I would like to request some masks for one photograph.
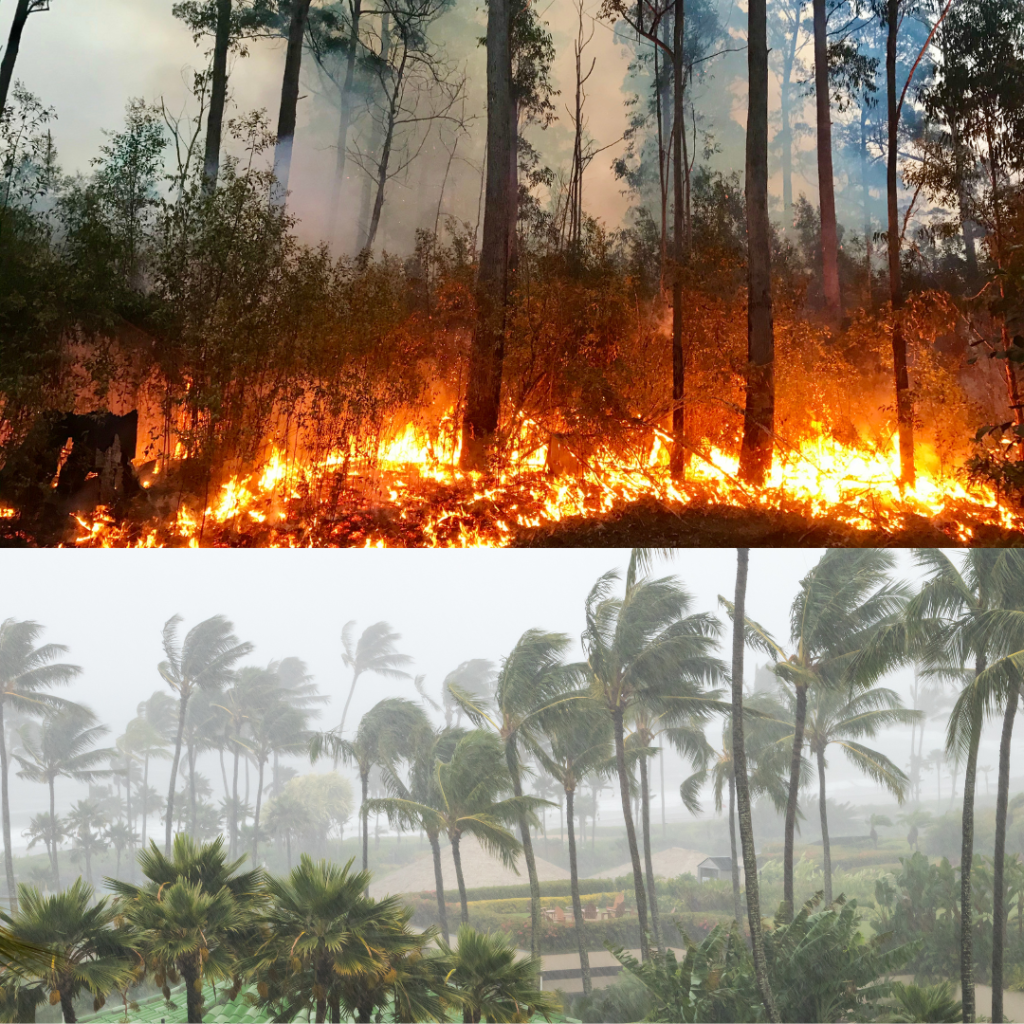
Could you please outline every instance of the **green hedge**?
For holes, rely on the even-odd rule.
[[[486,900],[468,901],[468,909],[471,916],[480,911],[491,912],[500,915],[530,913],[530,900],[528,896],[495,900]],[[614,892],[604,892],[581,895],[581,905],[611,906],[617,897],[622,895],[622,890]],[[567,913],[572,913],[571,897],[553,896],[541,896],[541,907],[561,905]]]

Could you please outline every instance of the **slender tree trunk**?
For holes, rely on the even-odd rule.
[[[368,795],[368,780],[369,768],[365,771],[360,770],[361,794],[362,801],[361,803],[360,814],[362,829],[362,867],[363,871],[368,871],[368,809],[367,805]]]
[[[90,831],[86,829],[86,846],[85,851],[86,873],[87,881],[91,887],[93,884],[93,877],[91,867],[91,842],[92,836]]]
[[[862,104],[860,115],[860,134],[859,155],[862,199],[864,222],[865,254],[865,297],[866,305],[870,308],[872,301],[872,260],[873,242],[872,221],[870,209],[870,193],[868,179],[867,138],[867,117],[868,109],[866,104]]]
[[[58,890],[61,888],[60,872],[59,865],[58,840],[56,826],[57,819],[55,813],[55,790],[54,779],[49,779],[50,799],[50,820],[53,831],[52,848],[52,866],[55,884]]]
[[[258,783],[256,801],[253,823],[252,857],[254,867],[259,865],[258,854],[258,848],[259,830],[262,802],[264,770],[265,768],[265,759],[260,759],[258,766]]]
[[[896,77],[897,37],[899,21],[898,0],[887,0],[887,29],[886,70],[888,113],[887,201],[888,219],[887,243],[892,315],[892,343],[899,443],[901,484],[913,488],[916,480],[913,431],[913,408],[907,366],[907,349],[902,317],[903,298],[901,276],[900,251],[901,247],[897,185],[898,133],[897,81]]]
[[[505,321],[510,290],[508,225],[510,203],[508,170],[512,140],[509,136],[512,93],[510,0],[492,0],[488,5],[487,38],[487,134],[486,199],[477,284],[477,318],[470,356],[460,464],[464,470],[484,470],[487,465],[487,454],[498,426],[503,365]]]
[[[743,854],[746,897],[756,984],[769,1021],[779,1024],[780,1020],[769,982],[759,900],[759,883],[752,825],[751,806],[746,764],[743,712],[743,682],[745,599],[747,584],[749,549],[739,548],[737,552],[737,570],[734,603],[734,618],[732,652],[732,748],[741,845]]]
[[[748,105],[745,171],[748,304],[747,326],[748,340],[744,425],[739,471],[742,479],[756,485],[763,484],[770,472],[774,437],[774,345],[768,200],[768,60],[766,0],[748,0]]]
[[[441,932],[443,938],[446,944],[450,944],[450,935],[447,917],[447,911],[439,839],[437,831],[427,831],[428,838],[432,852],[435,882],[435,887]]]
[[[179,718],[171,769],[168,796],[166,808],[165,851],[165,856],[170,857],[171,851],[175,789],[185,723],[187,707],[189,697],[183,694],[180,699],[179,710]]]
[[[149,754],[147,753],[144,759],[144,771],[142,797],[141,820],[141,848],[146,850],[147,824],[148,812],[149,808],[147,803],[149,798],[148,787],[148,776]]]
[[[1005,858],[1011,739],[1020,691],[1020,680],[1017,676],[1008,687],[1000,744],[994,851],[993,890],[993,939],[991,980],[992,990],[992,1021],[1003,1022],[1003,960],[1006,926],[1005,885]]]
[[[973,718],[965,773],[962,816],[961,891],[961,999],[964,1024],[973,1024],[976,1012],[975,987],[973,952],[973,897],[971,881],[973,861],[974,819],[977,762],[983,718],[980,707]],[[975,678],[983,672],[986,666],[986,659],[983,654],[977,656],[975,666]]]
[[[204,191],[213,192],[218,177],[223,120],[226,103],[227,85],[227,63],[230,40],[230,26],[232,10],[232,0],[216,0],[216,23],[210,100],[204,158]]]
[[[814,56],[815,89],[817,124],[817,152],[823,285],[826,309],[831,318],[838,319],[840,312],[840,295],[838,269],[838,239],[834,192],[829,79],[826,31],[826,0],[813,0]]]
[[[684,252],[684,215],[682,139],[684,130],[684,92],[683,49],[685,18],[685,0],[674,0],[673,59],[673,121],[672,134],[673,156],[673,312],[672,331],[673,401],[672,422],[673,444],[670,461],[670,468],[673,479],[679,481],[684,478],[686,461],[685,436],[685,356],[682,337],[683,323],[683,302],[682,293]]]
[[[965,148],[962,141],[959,123],[955,117],[950,117],[950,125],[957,183],[958,204],[965,251],[966,274],[969,289],[974,290],[978,281],[978,268],[974,227],[974,222],[970,215],[966,182],[966,169]]]
[[[341,720],[338,730],[339,737],[343,737],[344,733],[344,727],[348,712],[360,673],[357,671],[354,672],[348,695],[345,703]]]
[[[660,786],[661,820],[663,838],[667,832],[665,793],[665,771],[664,767],[665,751],[664,744],[659,753]]]
[[[461,836],[457,833],[449,836],[460,899],[461,909],[461,924],[469,925],[468,905],[465,883],[462,868],[460,845]]]
[[[231,791],[227,776],[224,755],[223,745],[219,745],[218,750],[219,763],[222,775],[222,783],[226,802],[231,798]]]
[[[732,866],[731,873],[733,890],[734,916],[738,925],[741,921],[741,901],[738,854],[735,823],[736,813],[735,803],[736,789],[734,769],[729,775],[729,827],[731,858]]]
[[[351,121],[351,102],[354,82],[356,54],[359,43],[359,31],[361,16],[361,0],[351,0],[351,19],[349,47],[346,57],[346,66],[345,77],[340,96],[340,113],[334,181],[329,212],[327,237],[332,241],[336,240],[338,215],[347,159],[347,137]]]
[[[393,142],[397,106],[401,93],[408,54],[408,48],[403,38],[403,57],[396,74],[389,106],[385,135],[377,170],[375,199],[363,250],[371,250],[373,246],[380,221],[388,175],[388,170]]]
[[[580,964],[584,997],[591,995],[592,986],[589,957],[587,946],[584,917],[580,897],[574,819],[574,788],[565,788],[568,837],[571,893]]]
[[[134,835],[134,824],[132,811],[131,790],[131,778],[132,762],[130,758],[127,761],[126,786],[126,811],[129,828],[129,837]],[[130,856],[134,849],[132,839],[129,838],[128,847]]]
[[[189,766],[189,789],[190,811],[190,833],[195,837],[197,826],[197,811],[195,777],[195,769],[196,751],[195,744],[188,744],[187,753],[187,758]]]
[[[816,750],[816,756],[819,780],[819,812],[822,836],[823,852],[824,899],[827,907],[833,903],[830,846],[828,828],[826,802],[825,762],[824,748]]]
[[[796,703],[794,727],[794,737],[791,760],[788,798],[785,818],[784,861],[784,889],[782,913],[787,921],[792,921],[794,910],[794,894],[793,871],[796,816],[798,804],[803,743],[807,706],[807,690],[805,685],[796,684]]]
[[[232,796],[230,819],[230,835],[229,839],[230,855],[233,859],[236,855],[238,834],[238,816],[239,794],[238,784],[239,778],[239,757],[238,738],[236,734],[235,747],[233,757]]]
[[[647,891],[650,906],[652,935],[655,947],[660,950],[662,945],[661,940],[657,900],[651,850],[648,771],[647,759],[642,757],[640,761],[641,801],[641,824],[643,836]]]
[[[9,796],[9,769],[4,718],[4,701],[0,695],[0,782],[2,788],[2,821],[6,880],[9,900],[12,914],[17,911],[17,891],[14,874]]]
[[[629,779],[625,760],[623,711],[617,707],[612,713],[615,743],[616,759],[622,808],[634,878],[634,886],[640,932],[641,954],[642,960],[646,961],[650,957],[647,911],[647,902],[643,878],[643,874],[630,802]]]
[[[271,190],[271,200],[274,205],[282,207],[286,204],[297,115],[302,52],[304,36],[311,0],[292,0],[291,15],[283,76],[278,125],[273,168],[275,180]]]
[[[539,945],[540,929],[540,890],[531,835],[525,813],[519,813],[520,835],[529,878],[531,909],[531,954],[535,957],[540,955]],[[513,784],[513,795],[520,798],[523,794],[520,774],[513,747],[514,739],[505,739],[506,764]]]
[[[792,155],[793,151],[791,118],[792,96],[792,74],[800,25],[800,10],[802,6],[802,0],[797,0],[793,34],[783,58],[783,66],[780,87],[782,166],[783,210],[784,221],[783,228],[786,235],[791,235],[795,226],[793,222]]]
[[[26,21],[31,11],[30,0],[19,0],[16,5],[7,43],[0,66],[0,115],[6,109],[9,90],[12,82],[14,68],[20,47],[21,40]]]

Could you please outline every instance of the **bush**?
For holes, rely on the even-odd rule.
[[[530,900],[529,896],[503,899],[468,901],[468,907],[471,915],[480,911],[488,912],[500,915],[530,913]],[[581,896],[581,905],[611,905],[618,896],[623,895],[621,891],[595,893]],[[571,915],[571,897],[555,896],[541,896],[541,907],[561,905]]]

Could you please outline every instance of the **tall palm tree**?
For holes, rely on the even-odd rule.
[[[115,876],[120,876],[121,858],[125,851],[133,849],[139,837],[127,821],[118,821],[107,825],[104,835],[106,841],[114,848],[116,857]]]
[[[89,885],[93,885],[92,864],[93,855],[107,849],[107,843],[104,833],[104,828],[107,822],[102,808],[96,800],[78,800],[69,811],[66,820],[67,827],[73,837],[73,849],[72,858],[76,860],[79,853],[85,862],[86,878]]]
[[[231,669],[238,660],[252,651],[252,644],[239,642],[233,632],[231,623],[223,616],[217,615],[201,622],[188,631],[183,640],[178,639],[182,616],[175,615],[165,623],[162,634],[162,644],[167,660],[158,665],[160,675],[178,698],[178,719],[166,807],[165,856],[171,856],[175,790],[189,701],[196,692],[221,689],[230,677]]]
[[[34,888],[19,884],[19,909],[14,915],[0,912],[0,918],[15,938],[39,947],[46,946],[53,952],[48,963],[38,964],[31,974],[49,988],[51,1001],[59,1000],[64,1021],[71,1024],[77,1020],[73,1002],[82,991],[89,990],[99,1001],[131,977],[134,958],[127,933],[114,927],[117,912],[106,897],[95,900],[93,887],[78,877],[67,889],[52,895],[42,895]]]
[[[701,688],[720,679],[724,667],[712,654],[720,626],[714,617],[705,613],[688,614],[693,598],[674,578],[652,579],[638,577],[640,563],[633,557],[627,574],[622,598],[611,593],[620,574],[613,570],[603,575],[592,588],[585,605],[586,625],[582,638],[586,662],[580,669],[594,699],[602,703],[612,722],[621,801],[631,859],[643,958],[649,955],[647,899],[630,802],[630,789],[625,746],[625,722],[640,705],[654,713],[708,718],[718,701]]]
[[[155,809],[146,795],[149,790],[149,763],[151,758],[166,758],[170,756],[168,750],[175,737],[174,718],[175,702],[168,694],[158,689],[145,701],[140,702],[137,707],[136,718],[146,724],[145,741],[142,736],[142,726],[138,727],[140,732],[138,754],[143,760],[142,798],[140,802],[141,824],[141,846],[146,847],[148,816]]]
[[[142,793],[148,788],[148,766],[150,757],[164,758],[168,757],[169,740],[143,715],[138,715],[127,723],[124,734],[116,740],[116,745],[127,764],[126,781],[126,814],[128,826],[134,831],[136,812],[141,812],[143,834],[146,828],[146,808],[139,805],[139,791],[135,793],[136,799],[133,805],[131,784],[132,766],[142,766],[142,777],[139,781]],[[143,846],[146,839],[143,835]],[[160,697],[167,697],[161,693]]]
[[[351,684],[337,732],[342,737],[348,712],[358,681],[362,675],[369,673],[392,679],[408,679],[410,674],[403,670],[403,666],[412,664],[412,658],[397,651],[396,646],[401,637],[387,622],[381,621],[367,627],[355,641],[355,621],[348,621],[343,628],[341,637],[343,649],[342,661],[352,672]]]
[[[475,726],[492,728],[501,742],[514,796],[520,798],[523,794],[520,759],[523,746],[538,735],[544,717],[571,712],[571,703],[566,701],[572,677],[563,662],[570,645],[569,636],[532,629],[523,634],[507,657],[502,660],[495,682],[493,700],[486,702],[472,696],[451,683],[446,688]],[[531,893],[531,954],[539,956],[540,912],[540,887],[526,810],[518,822]]]
[[[95,767],[110,759],[117,752],[110,748],[95,748],[94,744],[109,732],[109,727],[100,724],[91,709],[69,702],[45,717],[39,726],[29,722],[19,730],[22,744],[21,751],[13,755],[21,767],[17,774],[21,778],[48,785],[50,817],[55,818],[55,782],[60,776],[81,782],[92,782],[114,775],[114,770]],[[60,885],[57,849],[54,844],[49,850],[55,882]]]
[[[571,715],[565,715],[547,723],[543,731],[550,745],[550,753],[540,744],[533,744],[535,753],[543,767],[561,786],[565,794],[571,893],[584,996],[589,996],[592,988],[590,966],[579,887],[574,801],[577,786],[591,775],[607,773],[613,750],[610,719],[599,704],[593,701],[583,700],[574,703]]]
[[[46,692],[52,687],[65,685],[82,671],[79,666],[58,662],[58,658],[67,653],[66,646],[55,644],[36,646],[43,629],[41,625],[33,621],[19,621],[9,618],[0,623],[0,814],[2,822],[7,891],[16,906],[9,799],[9,754],[7,749],[4,716],[6,709],[16,710],[24,714],[35,715],[60,707],[64,701]]]

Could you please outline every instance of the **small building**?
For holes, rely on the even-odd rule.
[[[732,880],[732,859],[728,856],[712,857],[704,858],[698,866],[698,879],[701,883],[711,880]],[[740,877],[742,881],[743,869],[741,864],[740,869]]]

